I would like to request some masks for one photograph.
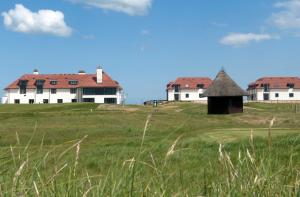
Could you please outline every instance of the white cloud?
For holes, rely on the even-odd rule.
[[[234,46],[236,47],[246,45],[250,43],[251,42],[258,42],[266,40],[277,39],[280,37],[276,36],[272,36],[268,34],[264,34],[246,33],[231,33],[229,34],[220,40],[220,43],[225,45]]]
[[[151,7],[152,3],[152,0],[68,0],[74,3],[81,3],[86,5],[95,7],[100,8],[106,10],[111,10],[119,12],[122,12],[133,16],[134,15],[146,15]]]
[[[9,29],[13,31],[25,33],[39,33],[52,34],[58,36],[70,36],[72,32],[71,28],[67,26],[64,20],[64,15],[61,11],[45,10],[40,10],[37,12],[33,12],[25,7],[21,4],[16,4],[14,9],[1,13],[4,18],[4,25]]]
[[[287,1],[282,1],[275,4],[275,7],[281,9],[279,12],[275,13],[273,13],[269,20],[270,20],[272,24],[273,24],[277,27],[284,29],[293,28],[300,28],[300,0],[285,0]]]

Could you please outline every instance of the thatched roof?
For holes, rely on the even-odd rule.
[[[248,93],[238,86],[227,74],[224,70],[221,70],[218,74],[215,79],[209,87],[204,93],[203,96],[208,97],[213,97],[232,96],[246,96],[249,94]]]

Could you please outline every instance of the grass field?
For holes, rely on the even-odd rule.
[[[11,196],[33,195],[42,196],[176,196],[222,196],[226,195],[241,196],[299,196],[300,172],[300,105],[290,104],[264,104],[252,103],[246,104],[244,114],[224,115],[207,115],[206,106],[201,104],[183,103],[172,104],[162,105],[156,108],[140,106],[116,106],[88,104],[42,105],[0,105],[0,194]],[[274,124],[269,133],[270,121],[275,118]]]

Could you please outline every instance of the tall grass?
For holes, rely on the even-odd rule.
[[[166,144],[165,153],[160,155],[154,154],[150,148],[144,146],[148,129],[151,125],[151,114],[146,121],[139,148],[130,158],[123,160],[115,160],[106,170],[91,174],[88,168],[80,163],[81,144],[86,140],[87,136],[77,140],[52,147],[45,147],[42,139],[41,146],[32,146],[29,141],[26,146],[21,146],[18,133],[16,133],[16,144],[0,151],[0,196],[296,196],[300,195],[299,191],[300,177],[298,152],[300,139],[298,135],[288,136],[272,139],[271,132],[275,119],[270,122],[269,135],[267,139],[253,137],[253,130],[249,134],[249,140],[244,142],[224,144],[208,144],[203,142],[204,146],[209,147],[211,151],[206,164],[199,163],[198,169],[190,169],[181,166],[184,155],[191,151],[197,151],[201,153],[202,149],[193,150],[193,147],[186,147],[183,142],[183,136],[179,136],[172,144]],[[282,146],[286,153],[282,154]]]

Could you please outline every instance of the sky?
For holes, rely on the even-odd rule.
[[[76,73],[80,70],[84,70],[88,73],[95,73],[97,66],[101,65],[104,69],[113,79],[118,81],[124,89],[128,103],[141,103],[146,100],[153,99],[166,99],[166,84],[178,77],[207,77],[214,78],[219,70],[224,67],[227,72],[241,87],[246,88],[249,83],[263,76],[300,76],[300,0],[146,0],[41,0],[37,1],[27,0],[2,0],[0,4],[0,90],[4,89],[7,85],[19,77],[36,69],[43,73]]]

